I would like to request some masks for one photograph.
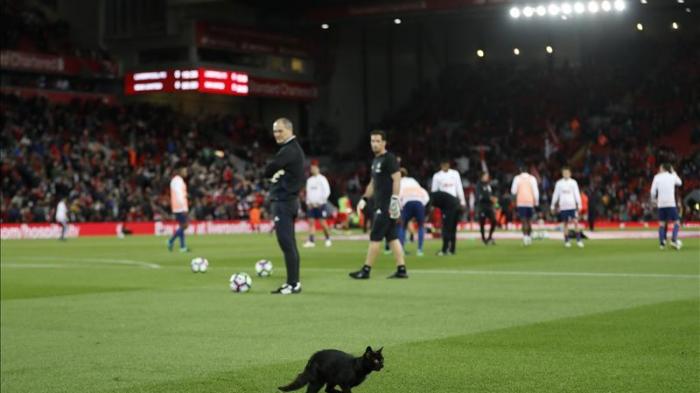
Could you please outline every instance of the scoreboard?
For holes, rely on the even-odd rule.
[[[240,72],[203,68],[191,68],[189,69],[180,69],[162,70],[127,73],[124,78],[125,94],[129,95],[149,93],[172,93],[192,91],[206,93],[245,96],[249,94],[249,79],[248,74]]]

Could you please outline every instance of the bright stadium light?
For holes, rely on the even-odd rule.
[[[394,24],[398,25],[402,23],[402,20],[399,18],[395,18],[394,20]]]
[[[606,0],[601,3],[601,8],[604,12],[608,12],[611,11],[612,7],[611,2]]]
[[[686,9],[685,7],[685,11],[688,13],[691,13],[691,8],[687,7]]]
[[[545,6],[541,5],[539,5],[536,9],[536,11],[539,16],[543,16],[546,15],[546,10]]]
[[[515,19],[519,18],[521,14],[521,12],[519,8],[517,7],[512,7],[510,10],[510,16]]]
[[[561,10],[564,15],[569,15],[572,13],[573,9],[570,3],[563,3],[561,6]]]
[[[547,45],[546,47],[546,51],[548,54],[552,54],[554,51],[552,47],[553,46]]]
[[[590,1],[588,4],[588,9],[589,13],[594,14],[598,12],[600,7],[597,1]]]
[[[673,30],[678,30],[679,28],[679,24],[676,22],[672,22],[671,26]]]
[[[584,13],[585,11],[585,7],[583,3],[579,2],[578,2],[574,4],[574,9],[575,13],[580,14]]]
[[[647,0],[640,0],[640,3],[643,4],[647,4]]]
[[[684,0],[678,0],[676,1],[680,4],[684,4]]]
[[[550,4],[548,7],[548,12],[550,16],[557,16],[560,12],[560,6],[556,4]]]
[[[483,58],[485,55],[484,51],[482,49],[478,49],[476,53],[479,58]]]
[[[567,15],[561,15],[561,19],[564,20],[568,20],[568,19]]]
[[[321,26],[321,28],[325,30],[329,29],[329,25],[327,23],[323,23]]]
[[[534,12],[534,10],[532,7],[528,6],[524,7],[522,12],[525,17],[528,18],[532,17]]]
[[[636,25],[636,29],[639,31],[643,31],[644,28],[642,23],[637,23]]]
[[[626,8],[626,3],[622,0],[615,0],[614,5],[615,10],[620,12],[625,10]]]
[[[520,50],[518,48],[514,48],[513,51],[513,52],[515,56],[519,56],[520,54]]]

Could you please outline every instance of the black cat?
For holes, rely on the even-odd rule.
[[[352,388],[363,382],[370,372],[382,370],[384,359],[382,353],[383,347],[376,351],[368,346],[364,354],[360,357],[354,357],[350,354],[337,350],[324,350],[317,352],[311,357],[302,373],[300,373],[294,381],[286,386],[279,387],[279,390],[286,392],[297,390],[308,385],[306,393],[317,393],[326,384],[325,392],[332,393],[350,393]],[[336,386],[340,387],[341,391],[335,390]]]

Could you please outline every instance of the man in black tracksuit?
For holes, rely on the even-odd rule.
[[[460,203],[458,198],[444,191],[438,191],[430,194],[430,203],[432,206],[440,208],[442,216],[442,237],[443,243],[441,251],[436,255],[443,256],[454,254],[454,251],[450,251],[451,244],[453,244],[453,240],[456,236],[456,227],[459,213]]]
[[[492,237],[496,226],[495,211],[494,213],[492,198],[493,195],[488,172],[484,172],[476,186],[476,198],[482,242],[486,245],[495,243]],[[485,224],[487,219],[489,220],[490,224],[489,234],[488,239],[485,235]]]
[[[305,155],[294,134],[292,122],[285,118],[280,118],[273,123],[273,133],[276,141],[280,148],[273,160],[265,169],[264,176],[271,180],[270,197],[272,203],[271,210],[273,217],[277,239],[280,247],[284,254],[287,273],[287,282],[271,293],[284,295],[301,293],[301,287],[299,274],[300,266],[299,254],[296,243],[294,223],[299,207],[299,201],[298,196],[301,189],[305,185],[304,166]]]

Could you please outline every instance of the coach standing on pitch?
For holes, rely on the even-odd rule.
[[[365,263],[361,270],[348,274],[352,279],[369,279],[372,267],[380,250],[382,240],[386,239],[394,255],[397,267],[397,271],[387,278],[408,278],[404,258],[403,249],[398,239],[398,230],[397,221],[401,214],[400,201],[399,197],[401,176],[398,161],[395,155],[386,150],[386,135],[384,131],[376,130],[370,133],[371,148],[375,156],[371,168],[371,180],[362,198],[357,206],[358,215],[364,209],[368,202],[368,198],[373,197],[375,213],[372,222],[369,246]]]
[[[304,153],[294,134],[292,122],[285,118],[279,118],[273,124],[273,135],[280,148],[273,160],[265,169],[264,176],[271,179],[270,197],[272,204],[271,210],[274,218],[275,231],[280,248],[284,254],[287,273],[287,282],[271,293],[285,295],[301,293],[300,274],[300,259],[296,243],[294,223],[299,207],[298,194],[305,183],[304,174]]]

